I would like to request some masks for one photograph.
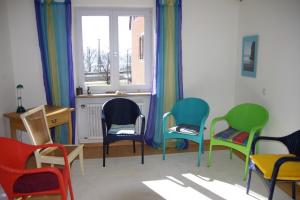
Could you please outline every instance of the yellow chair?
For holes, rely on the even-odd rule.
[[[30,110],[22,114],[21,118],[28,133],[34,145],[51,144],[53,143],[50,133],[48,125],[44,106],[40,106]],[[39,151],[35,151],[35,154],[37,167],[41,167],[41,163],[47,163],[52,165],[56,164],[57,165],[64,165],[64,159],[59,152],[57,148],[49,148]],[[84,144],[78,145],[64,145],[67,151],[67,157],[69,164],[76,158],[79,157],[82,175],[84,175],[83,158],[83,150]]]
[[[253,170],[255,171],[265,179],[269,188],[269,193],[268,200],[272,200],[276,181],[285,181],[292,182],[292,198],[296,200],[296,182],[300,180],[300,130],[299,130],[291,134],[283,137],[265,137],[261,136],[254,139],[251,148],[251,152],[249,168],[249,172],[247,184],[247,195],[249,192],[251,179],[251,175]],[[258,140],[267,140],[278,141],[282,143],[288,148],[289,154],[255,154],[255,146]]]

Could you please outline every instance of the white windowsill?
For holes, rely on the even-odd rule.
[[[77,95],[76,98],[97,98],[114,97],[120,97],[137,96],[149,96],[152,94],[149,92],[131,92],[129,93],[106,93],[96,94],[92,94],[88,95],[88,94]]]

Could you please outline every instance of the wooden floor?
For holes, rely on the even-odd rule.
[[[141,151],[140,144],[136,142],[136,153],[133,153],[133,147],[132,142],[128,141],[122,141],[111,144],[109,150],[109,157],[123,157],[140,155],[140,149]],[[86,144],[84,148],[84,158],[102,158],[102,145],[100,144]],[[177,150],[174,143],[171,142],[167,144],[168,148],[166,149],[167,153],[176,153],[193,152],[198,151],[198,144],[192,142],[190,143],[189,144],[188,148],[184,150]],[[145,155],[161,154],[163,150],[153,148],[147,145],[145,145]],[[205,150],[208,146],[208,142],[205,142]]]
[[[126,141],[122,141],[110,145],[109,152],[109,157],[123,157],[140,155],[140,146],[137,142],[136,144],[136,153],[133,153],[133,149],[132,142]],[[102,145],[100,144],[86,144],[84,148],[84,157],[85,159],[94,158],[102,158]],[[198,146],[196,143],[190,142],[188,148],[184,150],[178,150],[174,147],[174,143],[168,143],[167,153],[175,153],[194,152],[198,151]],[[163,150],[159,149],[155,149],[147,145],[145,145],[145,155],[161,154]],[[285,183],[278,183],[278,186],[284,191],[291,195],[291,184]],[[29,199],[36,200],[56,200],[60,199],[58,195],[54,195],[50,197],[49,196],[45,197],[35,197]],[[297,199],[299,199],[300,200],[300,189],[298,185],[297,187]],[[205,150],[207,151],[208,150],[209,142],[205,140]],[[237,152],[233,152],[242,159],[244,159],[243,155]],[[216,150],[223,150],[227,148],[221,147],[217,147],[213,149]]]

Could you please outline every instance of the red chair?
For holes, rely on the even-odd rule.
[[[57,194],[60,194],[62,200],[67,200],[67,191],[69,187],[70,199],[74,200],[70,176],[69,164],[67,160],[66,151],[62,144],[48,144],[35,146],[23,143],[13,139],[0,137],[0,183],[7,195],[9,200],[12,200],[17,197],[27,198],[27,196]],[[30,169],[26,169],[27,159],[38,149],[50,148],[48,147],[59,148],[63,153],[65,163],[64,168],[59,169],[54,167],[46,167]]]

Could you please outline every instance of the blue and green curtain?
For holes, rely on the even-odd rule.
[[[149,114],[147,124],[147,130],[145,135],[145,139],[148,144],[154,147],[160,147],[163,139],[162,126],[162,122],[163,114],[171,110],[176,101],[183,98],[182,67],[182,46],[181,37],[182,15],[182,4],[181,0],[156,0],[156,66],[154,75],[153,86],[150,104]],[[183,140],[178,140],[176,144],[177,148],[183,148],[187,147],[187,141]]]
[[[35,0],[35,7],[37,28],[43,71],[43,76],[44,86],[46,94],[47,104],[51,105],[69,107],[75,107],[74,83],[72,54],[71,33],[71,1],[68,0],[56,2],[55,0]],[[67,128],[65,125],[55,129],[55,142],[67,143]],[[73,130],[73,144],[75,137],[75,116],[73,112],[72,120]]]

